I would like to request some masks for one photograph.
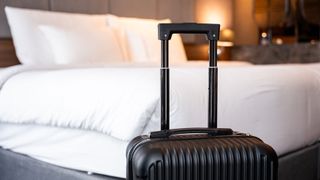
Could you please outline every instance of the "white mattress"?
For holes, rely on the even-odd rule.
[[[219,68],[219,92],[218,123],[219,127],[228,127],[243,132],[248,132],[259,137],[274,148],[279,156],[281,155],[313,143],[319,139],[320,135],[320,64],[313,64],[309,65],[292,65],[258,66],[235,68]],[[96,132],[81,130],[73,130],[65,128],[57,128],[40,126],[0,124],[0,145],[13,151],[29,155],[35,158],[61,166],[80,170],[120,177],[125,177],[125,153],[127,142],[116,139]],[[176,106],[171,114],[174,118],[178,113],[184,113],[184,117],[191,117],[188,119],[178,118],[172,121],[172,127],[201,126],[206,126],[206,97],[202,95],[193,97],[188,97],[182,92],[191,94],[197,92],[207,93],[206,88],[206,78],[202,77],[200,82],[196,82],[186,91],[182,88],[187,86],[181,81],[174,95],[180,95],[174,99]],[[159,128],[159,112],[155,111],[143,130],[143,134]]]

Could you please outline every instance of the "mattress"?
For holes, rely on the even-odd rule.
[[[312,64],[310,65],[284,65],[268,66],[222,67],[219,71],[219,90],[218,127],[230,127],[235,130],[256,135],[275,149],[279,156],[314,143],[319,139],[320,135],[320,88],[320,64]],[[125,151],[128,140],[124,140],[89,129],[88,130],[34,125],[0,123],[0,146],[56,165],[96,173],[119,177],[125,177]],[[174,81],[179,84],[174,88],[175,97],[172,102],[174,107],[171,113],[172,119],[171,127],[207,126],[206,117],[207,106],[206,97],[206,71],[200,68],[191,70],[198,75],[198,79],[189,79],[191,75],[180,69],[174,72],[188,79],[181,81]],[[156,109],[145,124],[139,134],[143,134],[159,129],[159,109]],[[196,81],[190,86],[192,80]]]

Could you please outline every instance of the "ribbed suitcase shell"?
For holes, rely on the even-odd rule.
[[[174,136],[167,138],[151,139],[147,136],[141,136],[136,138],[130,143],[127,154],[127,179],[130,180],[277,180],[277,169],[278,163],[277,156],[273,149],[259,139],[253,136],[234,134],[236,135],[222,136],[194,135],[183,136],[185,135]]]

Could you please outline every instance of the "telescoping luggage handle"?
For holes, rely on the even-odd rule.
[[[173,23],[167,24],[163,23],[158,25],[159,40],[161,40],[161,131],[157,132],[151,132],[151,137],[168,137],[173,134],[196,133],[206,133],[214,135],[226,135],[232,133],[232,129],[221,129],[217,130],[217,109],[217,75],[218,77],[217,68],[217,43],[219,36],[220,24],[208,24],[186,23]],[[207,38],[209,41],[209,85],[208,92],[209,90],[208,113],[208,128],[188,128],[181,130],[169,130],[169,120],[170,116],[169,105],[169,44],[168,42],[171,38],[174,33],[201,34],[206,34]]]

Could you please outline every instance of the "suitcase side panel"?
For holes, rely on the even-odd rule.
[[[214,138],[210,139],[161,141],[150,141],[137,148],[130,163],[134,163],[129,179],[168,180],[261,180],[272,180],[277,179],[277,156],[273,149],[258,139],[251,137],[233,137],[231,138]]]

